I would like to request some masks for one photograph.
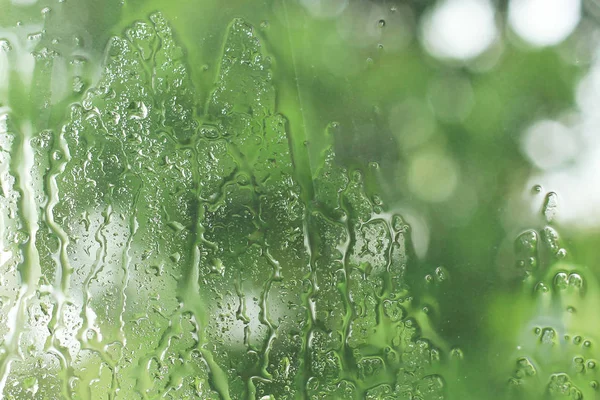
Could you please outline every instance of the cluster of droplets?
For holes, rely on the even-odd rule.
[[[517,365],[512,376],[509,380],[511,394],[517,398],[527,398],[545,393],[553,398],[583,399],[589,393],[594,393],[598,388],[593,347],[594,335],[571,334],[573,330],[585,331],[585,326],[577,323],[586,313],[589,293],[595,286],[595,281],[588,281],[583,274],[584,268],[574,266],[565,259],[567,252],[561,245],[559,234],[555,227],[558,210],[558,195],[551,191],[545,197],[542,208],[543,226],[538,230],[527,230],[519,235],[516,239],[514,248],[518,267],[526,277],[524,284],[528,291],[533,289],[535,301],[531,316],[532,320],[545,321],[533,328],[533,337],[525,335],[517,348],[522,355],[517,359]],[[541,187],[537,187],[537,192],[541,192]],[[584,310],[580,315],[580,307]]]
[[[455,348],[445,354],[443,343],[434,343],[427,316],[435,304],[422,305],[411,292],[405,274],[411,263],[410,228],[401,216],[388,212],[381,197],[367,190],[366,179],[378,166],[349,170],[338,165],[332,148],[327,148],[316,171],[297,171],[292,158],[287,119],[277,112],[270,60],[252,26],[237,18],[229,26],[215,86],[201,114],[182,49],[174,40],[171,28],[159,12],[144,21],[138,21],[110,41],[102,76],[95,87],[87,88],[87,58],[76,54],[70,59],[72,92],[81,95],[81,102],[71,106],[68,122],[58,130],[17,127],[8,115],[0,119],[0,169],[2,218],[0,308],[1,391],[9,398],[25,398],[53,392],[67,398],[96,398],[99,392],[114,398],[200,398],[204,399],[275,398],[402,398],[435,400],[445,398],[446,382],[439,371],[448,358],[462,359],[462,350]],[[64,59],[52,46],[42,46],[33,53],[43,78]],[[441,266],[424,279],[436,285],[448,280],[448,271]],[[40,97],[52,95],[46,83],[39,77]],[[10,51],[10,43],[1,41],[0,51]],[[332,122],[327,133],[342,127]],[[27,283],[21,295],[18,282]],[[46,371],[31,377],[31,370]],[[19,157],[33,162],[18,163]]]

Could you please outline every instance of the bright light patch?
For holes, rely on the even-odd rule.
[[[561,123],[549,120],[543,120],[537,122],[526,131],[523,140],[523,150],[532,163],[540,169],[545,170],[556,168],[562,166],[568,161],[574,158],[578,150],[578,147],[572,131]]]
[[[310,14],[316,17],[326,18],[329,17],[334,17],[342,13],[348,4],[348,0],[301,0],[300,2],[307,10]]]
[[[459,173],[458,168],[454,160],[448,155],[440,151],[423,150],[416,154],[410,163],[408,174],[408,185],[411,192],[420,199],[427,202],[432,203],[442,202],[448,199],[453,193],[458,182]]]
[[[422,39],[427,50],[435,57],[466,60],[476,57],[486,50],[495,40],[497,32],[494,16],[494,9],[488,0],[443,0],[425,15],[422,26]]]
[[[508,16],[509,22],[512,28],[522,39],[535,46],[550,46],[555,45],[561,42],[571,34],[578,24],[581,18],[581,0],[511,0],[509,5]]]
[[[24,6],[29,6],[37,3],[37,0],[12,0],[12,3],[17,5]]]

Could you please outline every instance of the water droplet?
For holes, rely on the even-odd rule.
[[[557,258],[561,259],[566,257],[567,253],[567,251],[563,248],[561,248],[557,251],[556,256]]]
[[[543,293],[547,293],[549,292],[549,288],[542,282],[538,282],[535,287],[534,289],[536,292]]]
[[[569,286],[579,289],[583,288],[584,282],[583,277],[580,275],[576,273],[571,273],[568,278],[568,282]]]
[[[28,235],[25,231],[19,230],[14,233],[14,238],[13,240],[15,244],[24,244],[28,242],[29,240],[29,233]]]
[[[4,39],[0,39],[0,51],[5,52],[12,50],[12,48],[11,44],[8,40]]]
[[[532,189],[533,193],[541,193],[542,191],[542,186],[540,185],[534,185]]]
[[[573,344],[578,345],[580,345],[582,342],[582,337],[580,336],[575,336],[573,339]]]
[[[395,322],[399,321],[404,318],[406,314],[404,308],[400,305],[398,301],[384,300],[383,307],[384,313],[391,321]]]
[[[27,39],[31,41],[40,40],[42,36],[42,32],[34,32],[36,33],[32,33],[27,36]]]
[[[438,282],[442,282],[448,279],[448,273],[446,269],[442,266],[441,266],[437,268],[436,268],[435,272]]]
[[[597,366],[596,365],[595,361],[591,360],[587,362],[587,368],[589,369],[593,369]]]
[[[218,129],[214,126],[207,125],[203,125],[200,129],[200,134],[209,139],[214,139],[219,137],[219,133]]]
[[[88,341],[93,341],[95,340],[97,336],[96,331],[92,329],[88,329],[86,333],[86,337]]]
[[[554,192],[549,192],[546,196],[545,200],[543,205],[542,212],[547,222],[550,223],[554,220],[557,214],[558,210],[558,195]]]
[[[534,253],[537,248],[538,238],[538,233],[532,230],[528,230],[528,231],[521,233],[517,238],[515,242],[515,248],[517,252]]]
[[[380,19],[378,22],[378,27],[382,28],[385,27],[386,23],[387,22],[383,19]]]
[[[63,155],[62,151],[58,150],[55,150],[52,154],[52,159],[56,161],[58,161],[62,159],[63,157]]]
[[[460,360],[464,359],[464,354],[462,350],[458,347],[453,347],[450,351],[450,357],[455,359]]]
[[[550,226],[546,226],[543,230],[542,235],[544,239],[544,242],[548,249],[555,254],[558,250],[560,248],[559,243],[559,236],[557,231]]]
[[[76,75],[73,79],[73,81],[72,88],[74,93],[80,93],[82,92],[84,87],[84,83],[81,77],[77,76]]]
[[[547,327],[543,329],[540,341],[542,344],[551,345],[555,344],[557,335],[555,330],[552,328]]]
[[[554,285],[557,289],[562,290],[566,289],[568,286],[568,275],[564,272],[560,272],[555,275],[554,280]]]
[[[531,269],[537,267],[537,259],[534,257],[530,257],[527,259],[527,263]]]

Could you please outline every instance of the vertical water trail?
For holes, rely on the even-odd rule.
[[[21,279],[21,286],[16,303],[8,313],[9,330],[4,340],[7,353],[0,367],[0,396],[2,398],[12,361],[19,357],[19,341],[21,332],[26,320],[27,314],[28,302],[36,293],[41,275],[39,256],[35,243],[39,217],[35,199],[32,175],[34,168],[34,152],[30,142],[32,135],[32,125],[30,121],[21,122],[19,133],[15,135],[14,150],[11,159],[11,168],[16,178],[17,190],[20,195],[18,208],[23,230],[25,235],[22,246],[23,256],[23,261],[19,268]]]

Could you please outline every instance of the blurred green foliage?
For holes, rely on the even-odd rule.
[[[533,170],[521,151],[520,134],[532,121],[564,114],[574,107],[575,86],[587,69],[563,55],[571,42],[547,49],[529,48],[503,32],[500,55],[485,69],[487,55],[470,63],[439,61],[427,53],[419,42],[418,23],[429,2],[350,2],[349,12],[335,18],[315,18],[300,3],[290,0],[173,2],[132,0],[80,1],[48,4],[50,11],[40,16],[45,4],[5,7],[0,23],[25,38],[27,29],[44,29],[40,42],[23,45],[7,56],[10,67],[7,99],[16,144],[22,124],[30,120],[37,140],[48,130],[63,133],[37,151],[44,189],[56,183],[60,201],[40,206],[62,229],[50,223],[37,236],[43,277],[65,284],[69,268],[57,279],[56,258],[72,259],[64,242],[56,249],[51,242],[63,233],[88,245],[88,256],[77,260],[92,269],[79,283],[89,287],[103,270],[95,251],[125,267],[103,278],[117,287],[131,280],[138,288],[105,295],[135,304],[116,321],[117,309],[97,313],[97,324],[108,347],[88,343],[89,361],[77,360],[72,368],[96,362],[113,368],[87,395],[92,398],[102,391],[133,393],[133,386],[151,399],[161,395],[234,398],[274,395],[276,399],[320,395],[324,398],[440,398],[538,398],[595,394],[595,328],[597,233],[561,231],[561,245],[568,249],[570,259],[557,261],[548,242],[540,244],[538,267],[523,282],[514,241],[523,230],[535,229],[542,243],[545,223],[539,215],[511,225],[505,221],[511,199]],[[425,201],[414,189],[409,172],[417,155],[431,152],[444,155],[459,175],[456,192],[442,201]],[[17,51],[37,53],[31,87],[19,69]],[[272,303],[286,305],[292,316],[269,317],[263,308],[267,293]],[[426,255],[419,254],[418,224],[410,222],[412,213],[426,220]],[[390,118],[397,106],[412,102],[419,118]],[[105,235],[112,232],[130,251],[112,253]],[[151,61],[135,58],[148,46],[157,48],[160,39],[162,48]],[[122,342],[120,329],[128,330],[129,348],[114,350],[109,344]],[[129,366],[110,359],[111,350],[137,361]],[[227,330],[243,334],[238,348],[225,340]],[[71,354],[62,339],[48,339],[60,354]],[[65,140],[71,154],[48,158],[49,149],[64,152]],[[57,90],[57,75],[65,76],[69,90]],[[83,79],[85,92],[70,89],[76,77]],[[82,288],[84,302],[93,303],[95,292]],[[586,291],[581,291],[573,274],[583,275]],[[340,28],[342,18],[352,18],[349,31]],[[90,332],[82,326],[76,328],[78,341]],[[133,250],[134,237],[148,248]],[[149,308],[165,318],[148,318]],[[190,391],[168,394],[179,385]],[[83,381],[95,379],[92,373],[78,376]],[[79,56],[86,59],[80,68],[73,61]],[[499,4],[498,18],[503,19],[505,5]],[[158,9],[163,17],[147,20]],[[85,216],[87,209],[103,212]],[[398,20],[398,7],[407,14]],[[60,57],[70,61],[60,68]],[[344,344],[335,334],[343,331]]]

